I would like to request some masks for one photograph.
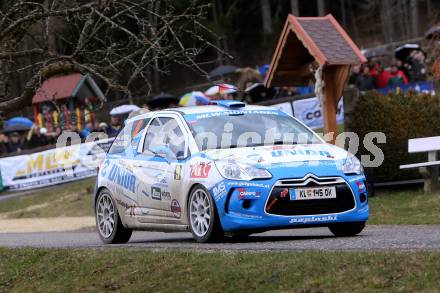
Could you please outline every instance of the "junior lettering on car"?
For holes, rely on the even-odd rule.
[[[282,228],[328,226],[336,236],[354,235],[361,232],[369,216],[367,183],[359,160],[342,149],[326,143],[302,123],[287,114],[268,107],[249,106],[237,101],[217,101],[217,105],[172,109],[142,114],[126,121],[124,131],[130,132],[130,125],[141,119],[148,121],[136,136],[137,143],[127,143],[123,152],[118,149],[113,153],[111,148],[102,166],[97,179],[96,205],[97,209],[107,191],[117,204],[124,201],[131,211],[119,215],[123,226],[123,233],[133,230],[191,231],[196,240],[202,242],[210,241],[217,234],[250,233]],[[148,144],[150,123],[168,132],[165,124],[174,119],[174,131],[182,136],[178,145],[173,145],[173,140],[154,141],[163,152],[150,152],[146,157],[143,146]],[[291,130],[294,135],[289,137],[306,136],[305,142],[279,140],[271,142],[240,141],[240,136],[251,133],[264,135],[267,130],[282,134]],[[113,235],[106,237],[102,231],[97,229],[103,242],[114,243]],[[229,146],[224,146],[222,139],[228,140]],[[207,138],[201,140],[198,135]],[[128,195],[133,201],[127,200]]]

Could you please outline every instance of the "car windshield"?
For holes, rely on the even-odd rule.
[[[279,111],[251,111],[231,111],[186,115],[185,118],[190,128],[200,150],[245,147],[268,145],[297,144],[314,144],[323,142],[315,134],[293,118]]]

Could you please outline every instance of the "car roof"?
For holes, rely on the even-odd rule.
[[[172,113],[178,113],[182,115],[199,114],[215,112],[231,111],[268,110],[273,110],[278,111],[278,109],[272,107],[253,105],[245,105],[244,107],[234,108],[217,105],[207,105],[203,106],[194,106],[186,107],[172,108],[156,111],[146,113],[135,116],[126,120],[126,122],[131,121],[136,121],[136,120],[148,118],[156,114],[161,113],[167,114]]]

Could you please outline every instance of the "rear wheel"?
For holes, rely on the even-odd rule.
[[[220,240],[223,235],[223,233],[219,219],[213,200],[208,191],[202,185],[197,185],[190,193],[188,205],[188,222],[193,236],[197,242],[212,242]]]
[[[108,190],[104,189],[99,193],[95,209],[96,222],[98,233],[102,241],[107,244],[125,243],[128,242],[132,234],[132,229],[125,228],[122,223],[118,213],[116,205],[113,199]]]
[[[365,222],[348,222],[346,223],[339,223],[333,224],[329,226],[329,229],[335,236],[340,237],[346,237],[353,236],[359,234],[363,230],[365,226]]]

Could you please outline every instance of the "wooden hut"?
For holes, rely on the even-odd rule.
[[[315,91],[322,102],[324,121],[324,133],[330,133],[332,143],[334,143],[337,127],[336,120],[337,106],[352,65],[366,63],[366,59],[348,35],[331,14],[321,17],[296,17],[290,14],[286,21],[277,45],[265,82],[266,87],[275,86],[297,86],[306,85],[311,81],[315,82]]]

